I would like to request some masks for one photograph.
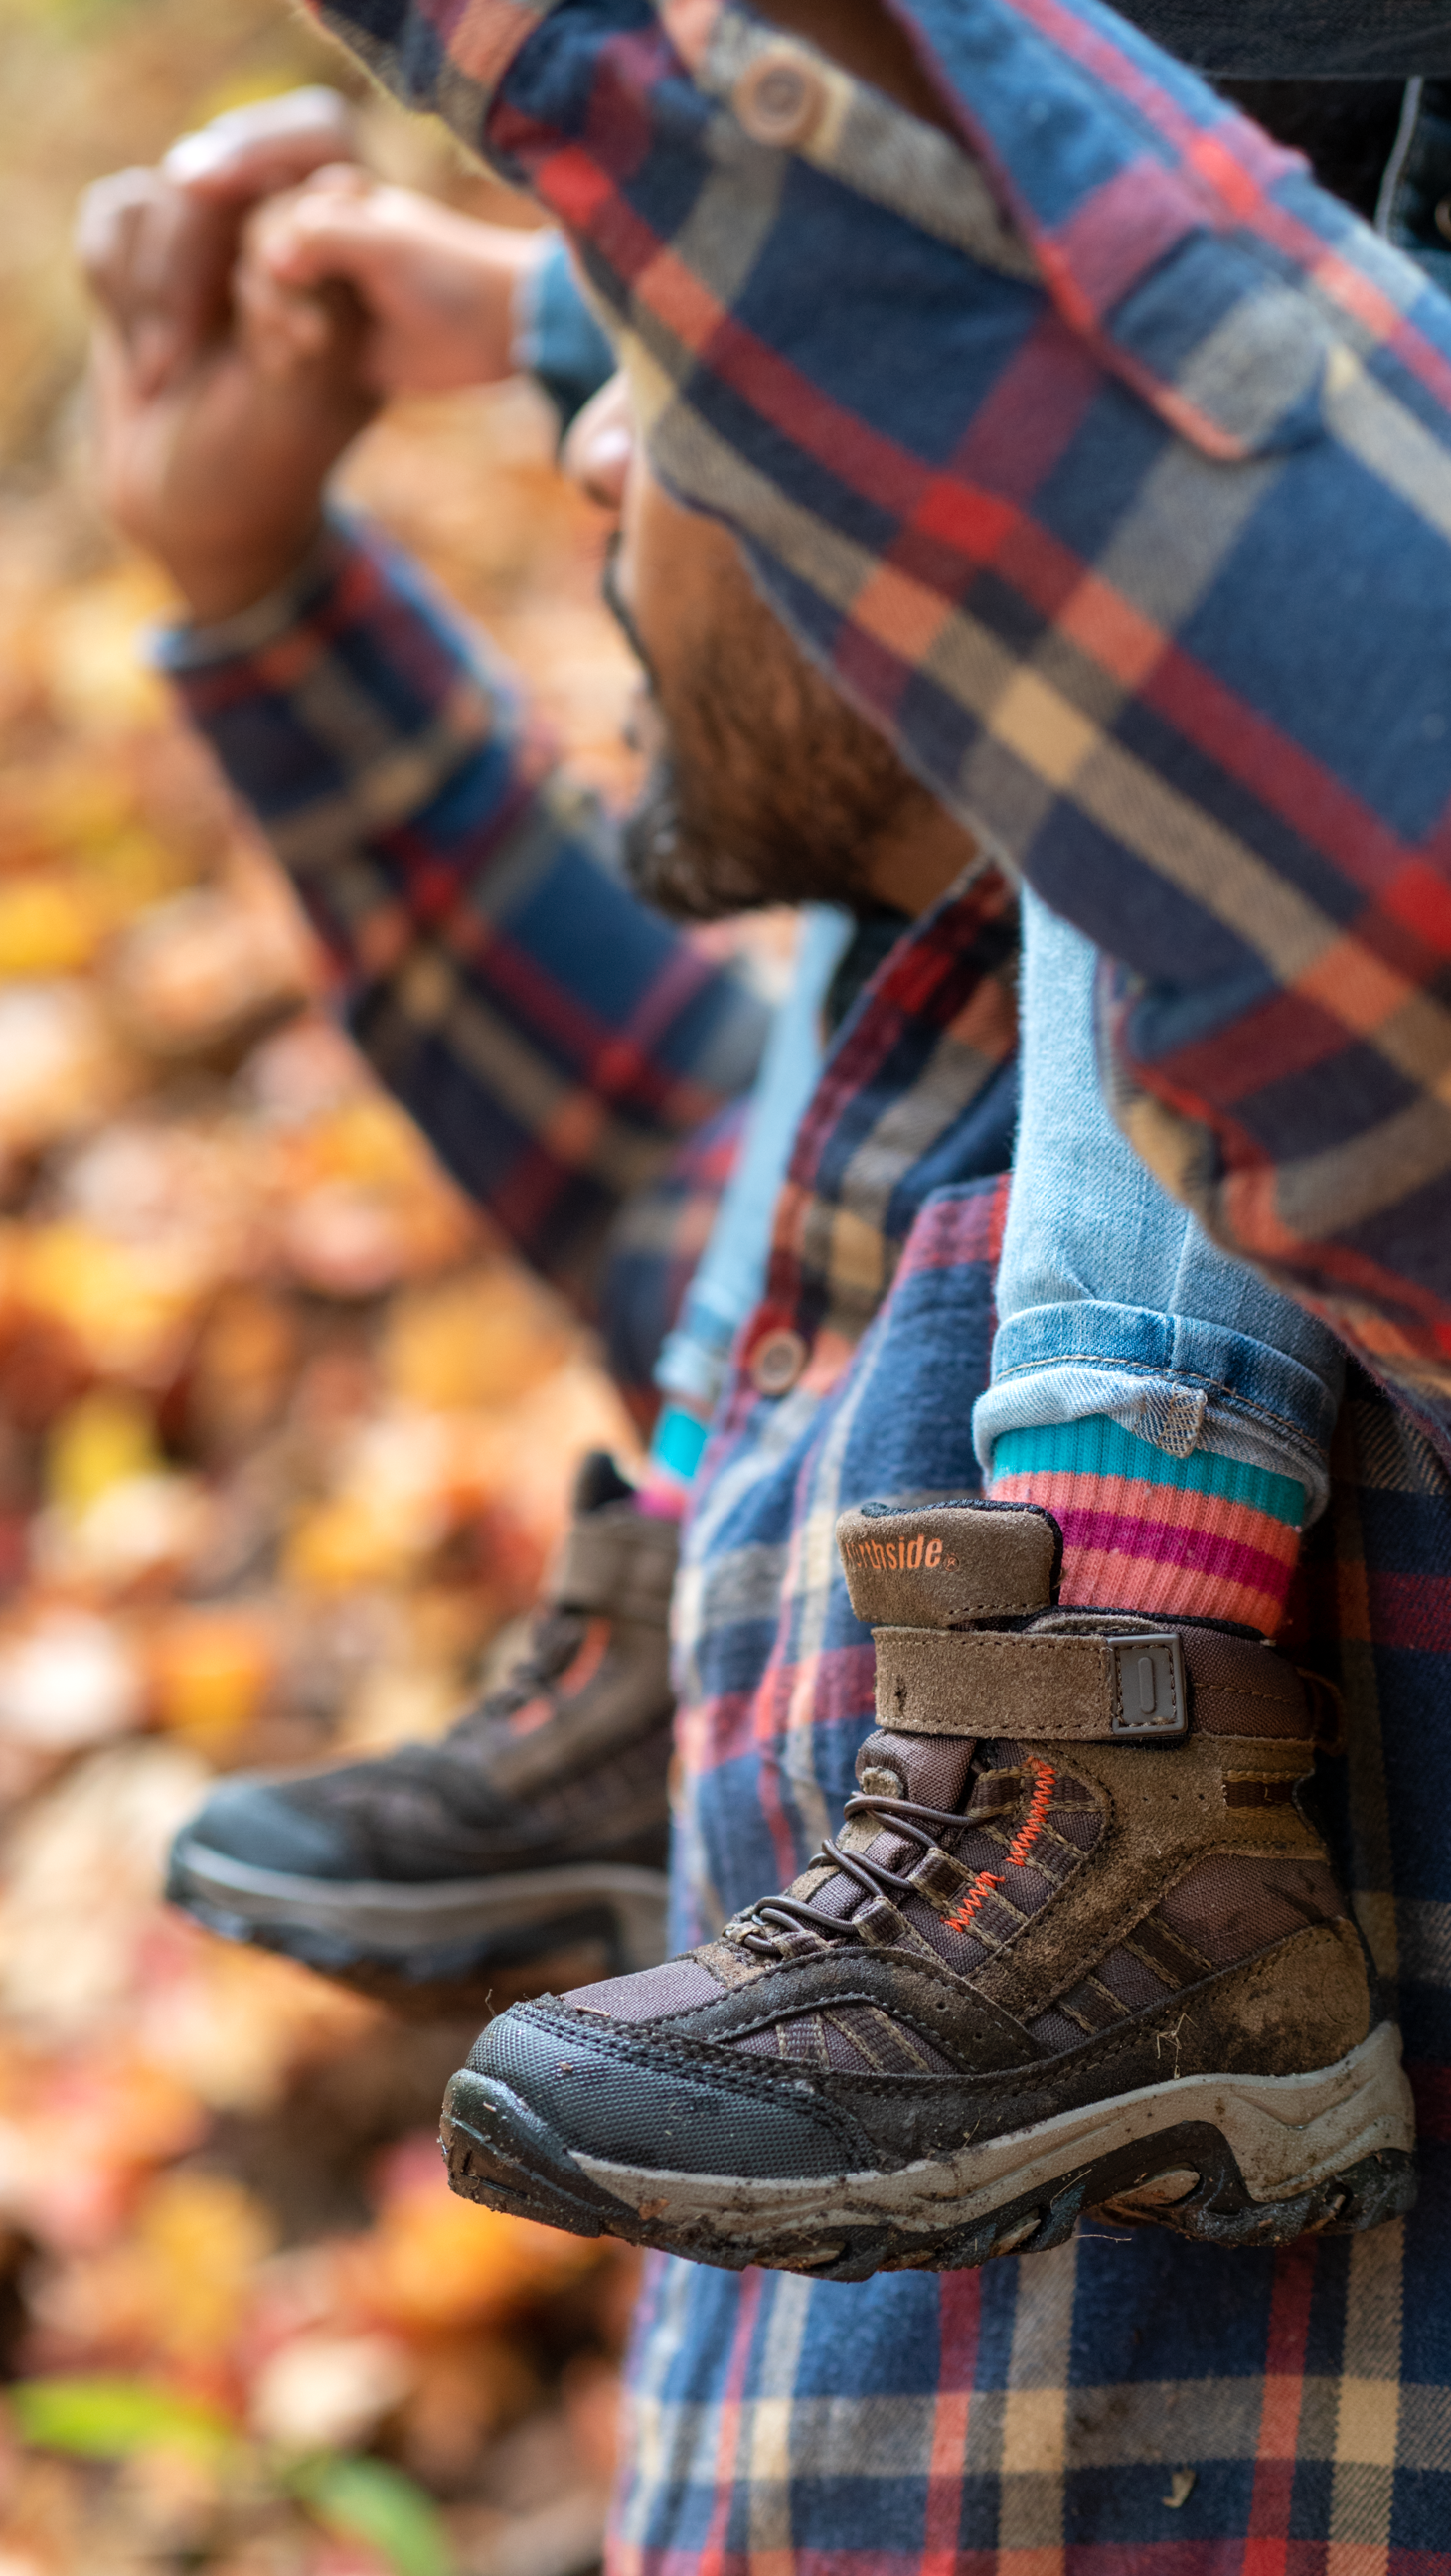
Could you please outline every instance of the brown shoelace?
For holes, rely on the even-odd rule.
[[[540,1612],[519,1657],[496,1688],[454,1722],[450,1736],[487,1730],[492,1723],[505,1722],[534,1698],[550,1695],[550,1685],[566,1671],[582,1646],[587,1630],[589,1614],[582,1611],[553,1608]]]
[[[979,1775],[965,1810],[945,1811],[902,1797],[860,1791],[845,1803],[844,1822],[863,1815],[919,1846],[923,1859],[942,1849],[942,1838],[1011,1810],[1020,1798],[1024,1774],[1014,1771]],[[803,1930],[825,1940],[861,1937],[851,1916],[829,1914],[810,1902],[783,1895],[756,1901],[731,1928],[729,1936],[755,1955],[782,1955],[782,1944]],[[825,1839],[808,1867],[829,1866],[857,1884],[863,1894],[893,1903],[923,1893],[914,1881],[861,1854],[846,1850],[834,1837]],[[980,1793],[992,1780],[1016,1783],[1013,1796],[978,1803]]]

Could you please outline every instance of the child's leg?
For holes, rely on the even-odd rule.
[[[1339,1403],[1344,1355],[1336,1338],[1303,1309],[1211,1244],[1194,1218],[1166,1194],[1111,1122],[1098,1086],[1093,1029],[1094,949],[1029,893],[1024,899],[1022,1113],[998,1288],[998,1325],[991,1386],[974,1411],[975,1440],[994,1497],[1045,1504],[1064,1529],[1063,1601],[1236,1621],[1271,1634],[1279,1623],[1303,1525],[1326,1501],[1328,1445]]]

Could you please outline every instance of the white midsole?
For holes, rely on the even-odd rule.
[[[1384,2022],[1358,2047],[1331,2067],[1285,2077],[1186,2075],[1040,2122],[976,2146],[969,2141],[950,2157],[920,2161],[893,2172],[862,2171],[811,2180],[729,2178],[629,2166],[571,2150],[575,2162],[598,2186],[657,2222],[711,2229],[724,2239],[775,2228],[818,2230],[823,2221],[936,2231],[946,2222],[967,2227],[1033,2191],[1055,2187],[1068,2172],[1187,2121],[1209,2123],[1225,2136],[1253,2201],[1284,2200],[1377,2151],[1412,2149],[1414,2113],[1395,2026]]]
[[[443,1942],[498,1928],[542,1921],[601,1902],[650,1923],[657,1958],[661,1954],[667,1882],[663,1873],[626,1865],[580,1864],[476,1879],[402,1885],[385,1882],[331,1882],[259,1868],[216,1853],[198,1840],[188,1839],[177,1854],[190,1891],[250,1921],[318,1927],[406,1954],[425,1942]]]

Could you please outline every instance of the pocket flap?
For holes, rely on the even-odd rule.
[[[1104,355],[1175,429],[1207,453],[1230,460],[1302,447],[1323,433],[1320,396],[1334,333],[1306,293],[1287,282],[1235,243],[1205,229],[1187,234],[1110,309],[1099,326]]]

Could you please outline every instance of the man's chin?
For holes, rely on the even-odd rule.
[[[718,919],[785,899],[773,889],[765,892],[739,863],[727,858],[714,840],[701,835],[683,816],[673,783],[666,775],[654,776],[621,825],[621,850],[625,873],[633,890],[646,902],[674,919],[701,921]]]
[[[640,799],[622,822],[620,846],[625,873],[633,890],[645,901],[672,918],[691,921],[714,921],[770,906],[820,901],[852,907],[863,891],[855,871],[834,853],[827,860],[814,853],[799,835],[773,817],[756,817],[749,827],[722,814],[707,822],[687,809],[672,773],[662,768],[652,774]]]

